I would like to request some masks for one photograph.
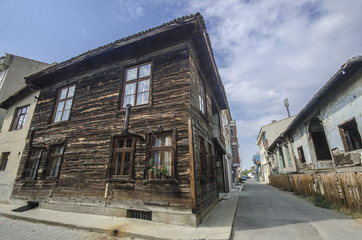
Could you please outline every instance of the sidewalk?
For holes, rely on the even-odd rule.
[[[20,213],[11,211],[21,206],[16,205],[10,205],[0,204],[0,215],[15,219],[25,220],[33,222],[37,222],[96,232],[109,234],[114,236],[123,237],[130,237],[148,239],[229,239],[231,235],[235,213],[236,213],[239,197],[239,191],[243,187],[237,186],[220,201],[207,216],[201,225],[196,228],[164,224],[143,220],[96,215],[55,211],[45,209],[37,208]]]

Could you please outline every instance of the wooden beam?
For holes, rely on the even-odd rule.
[[[192,208],[195,212],[196,210],[196,196],[195,181],[195,177],[194,158],[193,139],[193,132],[192,121],[193,120],[189,119],[188,124],[189,146],[190,166],[190,180],[191,190]]]

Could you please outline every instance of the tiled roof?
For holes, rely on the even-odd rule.
[[[201,14],[198,12],[190,15],[177,18],[171,21],[149,29],[137,33],[117,40],[108,44],[99,47],[88,51],[64,61],[56,64],[53,64],[49,67],[26,78],[27,79],[32,79],[45,73],[46,72],[52,72],[52,70],[65,66],[71,63],[81,61],[85,57],[92,54],[96,55],[103,52],[105,50],[113,49],[113,48],[121,46],[127,42],[144,36],[155,31],[172,27],[195,20],[197,19],[200,23],[203,29],[206,30],[206,25]],[[206,34],[209,45],[211,46],[210,41],[208,34]]]

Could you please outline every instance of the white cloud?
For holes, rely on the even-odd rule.
[[[261,126],[267,124],[273,119],[278,120],[287,116],[282,99],[289,98],[291,113],[297,114],[325,82],[329,80],[344,62],[355,55],[362,53],[362,29],[359,25],[362,21],[362,1],[349,0],[345,1],[331,0],[302,0],[298,1],[280,0],[271,0],[249,1],[244,0],[212,1],[189,0],[185,14],[192,13],[199,11],[205,19],[221,77],[224,83],[233,117],[237,119],[240,138],[250,141],[251,137],[257,134]],[[241,152],[249,150],[243,149],[243,145],[249,146],[249,142],[241,142]],[[254,150],[248,154],[251,159]]]

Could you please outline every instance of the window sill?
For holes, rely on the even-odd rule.
[[[121,176],[119,177],[114,177],[107,179],[106,178],[106,182],[120,182],[129,183],[133,183],[136,181],[129,176]]]
[[[65,121],[54,122],[50,123],[46,128],[50,128],[56,126],[64,126],[62,125],[66,126],[68,125],[70,121],[68,120],[63,120]]]
[[[172,177],[168,177],[170,178],[161,179],[163,178],[156,178],[148,179],[144,180],[144,183],[145,185],[150,184],[166,184],[179,185],[179,181]]]

